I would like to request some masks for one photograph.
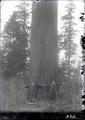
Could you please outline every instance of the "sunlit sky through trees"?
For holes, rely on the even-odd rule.
[[[84,7],[83,0],[73,0],[74,3],[76,7],[74,15],[75,17],[75,21],[74,21],[77,25],[75,28],[75,30],[78,30],[77,35],[76,35],[74,40],[78,45],[78,52],[77,50],[78,55],[76,55],[76,57],[76,58],[80,59],[78,58],[80,57],[77,57],[78,56],[82,57],[81,56],[81,51],[80,42],[80,38],[83,33],[84,29],[83,31],[83,24],[80,20],[79,17],[81,16],[80,12],[81,14],[84,10]],[[4,29],[5,23],[7,22],[10,17],[11,14],[12,16],[12,12],[16,9],[16,5],[19,4],[20,1],[18,0],[13,0],[15,1],[11,0],[7,1],[9,0],[4,1],[6,0],[2,0],[1,5],[1,33]],[[61,33],[63,22],[61,19],[62,16],[66,14],[65,12],[66,8],[65,10],[66,3],[67,4],[70,2],[67,0],[59,0],[58,3],[58,32]],[[29,0],[30,4],[32,2]],[[61,55],[62,56],[63,56],[62,52]]]

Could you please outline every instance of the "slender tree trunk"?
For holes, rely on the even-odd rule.
[[[35,82],[37,84],[48,84],[53,82],[51,81],[57,81],[56,76],[56,65],[57,57],[56,59],[57,50],[56,45],[57,47],[57,2],[55,1],[48,1],[42,0],[34,7],[32,17],[32,22],[31,39],[31,61],[30,78],[30,82]]]

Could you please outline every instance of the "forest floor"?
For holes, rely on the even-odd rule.
[[[67,111],[67,112],[72,110],[73,112],[72,107],[72,105],[69,105],[62,103],[54,101],[40,101],[36,103],[31,103],[33,104],[29,103],[28,104],[25,108],[25,106],[22,108],[19,109],[22,110],[23,112],[23,110],[27,111],[31,111],[36,112],[36,111],[40,112],[38,111],[43,112],[63,112]]]
[[[45,101],[41,101],[37,102],[34,103],[32,102],[33,103],[29,102],[28,102],[25,104],[20,105],[20,107],[18,106],[14,106],[16,107],[11,109],[10,107],[8,111],[8,109],[6,110],[5,108],[5,111],[10,112],[66,112],[71,111],[71,106],[70,105],[68,106],[64,104],[60,104],[59,102],[49,101],[51,102]]]
[[[24,80],[18,79],[13,78],[8,80],[4,80],[2,77],[0,80],[0,107],[1,111],[8,112],[63,112],[67,111],[67,113],[70,109],[70,111],[73,110],[71,111],[76,110],[80,110],[80,107],[76,107],[80,105],[78,104],[79,105],[73,104],[69,104],[69,100],[67,104],[67,99],[60,98],[56,98],[58,99],[54,101],[51,100],[51,101],[46,100],[40,101],[37,100],[37,101],[33,103],[34,102],[28,102],[27,97],[27,89],[22,86],[27,84]]]

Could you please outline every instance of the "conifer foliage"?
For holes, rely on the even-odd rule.
[[[75,59],[73,58],[76,53],[76,50],[77,46],[73,40],[75,39],[76,32],[77,32],[74,27],[75,27],[76,23],[74,22],[75,16],[73,15],[75,11],[75,5],[70,1],[68,2],[70,2],[66,7],[66,13],[62,18],[62,19],[64,23],[62,28],[63,32],[63,38],[62,36],[63,40],[62,48],[64,49],[65,53],[65,60],[64,58],[65,63],[64,63],[67,70],[68,78],[69,80],[71,76],[70,75],[72,70],[71,69],[75,63]]]
[[[4,65],[5,67],[4,71],[5,75],[10,76],[14,76],[26,70],[27,68],[27,63],[28,63],[27,59],[29,56],[29,37],[30,27],[28,23],[29,22],[29,18],[28,11],[26,5],[29,5],[24,2],[21,3],[21,4],[17,6],[18,11],[14,11],[9,20],[6,24],[5,27],[4,32],[5,46],[4,44],[5,51],[4,58],[5,60]]]

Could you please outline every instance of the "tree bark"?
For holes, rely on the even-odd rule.
[[[31,61],[30,78],[30,83],[35,82],[37,84],[48,84],[53,82],[51,81],[57,81],[56,75],[57,59],[57,47],[56,49],[57,43],[57,1],[50,1],[40,0],[42,1],[38,2],[36,6],[34,7],[32,17],[32,21],[31,38]]]

